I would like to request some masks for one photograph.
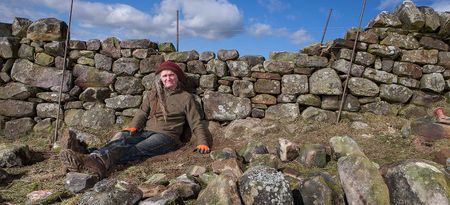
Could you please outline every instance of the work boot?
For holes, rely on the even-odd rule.
[[[81,172],[85,171],[97,175],[101,179],[107,176],[108,167],[106,167],[104,161],[100,155],[96,154],[81,154],[69,149],[63,149],[60,154],[60,159],[64,165],[67,170],[77,172]]]
[[[62,149],[69,149],[79,153],[83,153],[87,155],[88,151],[86,143],[83,142],[78,139],[77,140],[76,133],[69,129],[65,129],[59,141],[59,143]]]

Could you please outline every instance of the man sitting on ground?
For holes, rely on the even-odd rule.
[[[106,177],[113,166],[119,164],[125,164],[131,161],[145,159],[150,157],[167,153],[176,150],[182,145],[181,138],[185,126],[188,125],[191,129],[192,135],[196,137],[197,145],[194,151],[200,153],[209,153],[212,139],[207,129],[201,120],[201,116],[195,101],[193,95],[183,90],[183,84],[186,79],[184,73],[178,65],[170,61],[166,61],[161,64],[156,71],[152,89],[148,96],[144,96],[143,101],[139,110],[134,117],[128,128],[123,131],[117,139],[114,139],[104,146],[88,154],[81,153],[67,148],[61,151],[60,158],[67,169],[74,172],[87,171],[97,175],[101,178]],[[77,140],[73,135],[65,134],[62,140],[73,144],[69,141]]]

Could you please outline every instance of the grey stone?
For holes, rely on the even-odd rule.
[[[394,46],[404,49],[416,49],[420,47],[420,45],[418,41],[411,35],[404,35],[396,33],[389,33],[387,37],[383,39],[380,43],[381,45]]]
[[[263,66],[264,66],[264,70],[268,72],[284,74],[288,74],[293,72],[295,67],[295,63],[292,61],[275,61],[267,60],[269,61],[264,61]]]
[[[359,51],[356,54],[355,59],[355,63],[361,65],[365,66],[369,66],[373,64],[375,61],[375,56],[372,54],[367,52]]]
[[[323,68],[327,66],[328,64],[328,60],[326,57],[318,56],[309,56],[305,54],[300,54],[296,60],[294,61],[296,66],[299,67],[318,68]]]
[[[259,79],[255,82],[254,87],[256,93],[275,94],[280,94],[281,92],[281,85],[280,81],[274,80],[263,79]]]
[[[34,61],[34,55],[35,57],[34,49],[35,51],[34,47],[30,46],[26,44],[21,44],[21,45],[18,51],[18,57],[27,59],[31,61]]]
[[[113,58],[116,59],[120,58],[121,57],[120,48],[120,40],[114,37],[107,37],[101,44],[101,48],[100,53]]]
[[[31,86],[38,87],[46,89],[55,89],[60,87],[61,83],[62,71],[52,67],[45,67],[39,66],[27,60],[21,59],[17,59],[11,71],[11,76],[14,80]],[[71,86],[72,75],[70,71],[66,70],[64,73],[64,80],[62,83],[63,86],[62,91],[65,92],[69,90]]]
[[[37,91],[38,90],[34,88],[21,83],[14,82],[10,82],[5,85],[0,87],[0,99],[4,99],[21,100],[25,100],[30,97],[34,95]]]
[[[49,55],[45,53],[37,53],[35,56],[35,63],[42,66],[50,66],[54,64],[54,57]]]
[[[15,17],[13,21],[12,28],[12,35],[18,37],[22,38],[26,37],[28,27],[33,23],[31,20],[24,18]]]
[[[350,77],[348,84],[348,88],[352,95],[359,96],[376,96],[379,92],[379,88],[377,84],[370,80],[365,78],[352,77],[351,79]]]
[[[323,95],[338,95],[342,94],[342,90],[343,90],[341,81],[339,77],[335,71],[333,69],[329,68],[325,68],[317,71],[313,73],[309,79],[310,91],[308,91],[312,94]]]
[[[12,58],[17,58],[20,45],[20,39],[13,37],[0,37],[0,57],[7,59]]]
[[[438,92],[438,93],[443,91],[445,87],[445,82],[443,77],[442,74],[438,73],[433,73],[429,74],[424,74],[421,79],[420,82],[420,88],[423,90],[427,90],[431,91]]]
[[[78,205],[89,205],[93,204],[102,205],[110,205],[131,204],[135,204],[140,201],[143,195],[142,191],[136,186],[128,182],[124,181],[120,181],[113,179],[105,179],[95,184],[95,185],[91,190],[84,193],[80,198]]]
[[[398,80],[398,84],[401,85],[402,85],[409,88],[419,88],[420,86],[420,81],[418,81],[418,80],[406,77],[399,77]]]
[[[213,90],[218,86],[217,81],[217,76],[216,76],[213,74],[209,74],[207,75],[201,75],[200,77],[199,84],[200,88],[206,89],[209,90]]]
[[[280,159],[281,161],[285,162],[289,161],[293,161],[295,159],[299,156],[299,149],[298,145],[288,140],[283,138],[279,138],[278,140],[277,149],[277,155]]]
[[[106,107],[114,109],[118,109],[135,108],[139,106],[141,104],[142,100],[142,96],[122,95],[121,95],[114,97],[106,99],[105,98]]]
[[[275,105],[277,102],[277,98],[275,96],[267,94],[259,94],[252,98],[251,97],[251,102],[255,104],[273,105]]]
[[[12,25],[8,23],[5,23],[1,22],[0,25],[0,37],[11,37],[12,35]]]
[[[274,119],[292,121],[299,117],[300,115],[300,110],[298,104],[294,103],[282,103],[284,104],[279,104],[271,106],[266,110],[265,114],[265,118],[270,119]]]
[[[199,59],[199,55],[197,51],[193,50],[191,51],[175,52],[167,53],[165,56],[165,60],[167,61],[171,61],[181,63],[186,63],[186,62]]]
[[[227,50],[223,49],[219,49],[218,54],[218,59],[224,61],[231,60],[235,60],[239,58],[239,52],[235,49]]]
[[[247,61],[238,61],[230,60],[226,62],[227,64],[227,66],[231,75],[231,76],[238,77],[246,77],[251,75],[251,71]]]
[[[233,80],[232,92],[233,90],[233,95],[239,97],[245,97],[249,98],[250,97],[254,97],[255,95],[253,84],[252,82],[244,80],[235,80],[234,82]]]
[[[403,76],[410,77],[415,79],[419,79],[422,75],[422,67],[416,64],[405,62],[395,62],[393,68],[393,73],[399,76]]]
[[[27,32],[27,38],[32,40],[53,41],[61,41],[65,40],[67,35],[68,29],[68,27],[66,23],[55,18],[44,18],[38,20],[34,22],[28,27]]]
[[[327,122],[331,123],[336,122],[336,119],[337,117],[335,112],[324,110],[314,107],[309,107],[302,111],[301,115],[303,119],[308,120],[323,122]]]
[[[336,96],[322,96],[322,99],[321,108],[327,110],[339,110],[341,102],[341,101],[340,97]],[[343,110],[348,111],[356,112],[360,110],[360,104],[357,98],[350,94],[347,94],[345,100],[343,104]]]
[[[147,57],[149,54],[149,49],[136,49],[132,52],[132,56],[139,59],[143,59]]]
[[[86,42],[85,41],[77,40],[70,40],[69,43],[69,48],[73,50],[86,50],[87,48]]]
[[[87,127],[98,130],[107,128],[112,126],[115,122],[115,113],[113,109],[107,108],[103,108],[100,106],[96,106],[84,112],[81,119],[81,125],[85,127]]]
[[[139,49],[145,49],[150,47],[150,40],[146,39],[132,39],[128,40],[125,40],[120,42],[120,47],[122,48]]]
[[[117,77],[114,87],[116,91],[120,94],[136,95],[141,94],[144,89],[145,89],[140,78],[133,77],[129,76],[124,76],[126,77]]]
[[[366,68],[363,74],[363,77],[379,83],[387,83],[385,84],[397,83],[398,81],[398,76],[394,75],[394,74],[383,71],[376,70],[371,68]]]
[[[440,65],[444,67],[448,70],[450,69],[450,52],[439,52],[438,57],[438,65]]]
[[[86,42],[86,49],[90,51],[98,51],[100,49],[101,45],[101,41],[98,39],[91,39]]]
[[[302,95],[299,95],[296,102],[301,106],[303,105],[305,106],[309,106],[320,107],[321,105],[321,98],[319,96],[312,94],[306,94]]]
[[[36,110],[37,116],[43,118],[57,118],[58,108],[59,110],[60,118],[63,118],[64,114],[62,109],[58,104],[54,103],[39,103],[38,105],[37,103]]]
[[[200,53],[199,58],[200,61],[204,62],[208,62],[213,59],[215,58],[215,53],[211,51],[207,51]]]
[[[145,74],[156,71],[160,64],[164,62],[164,56],[160,55],[152,55],[140,61],[139,71],[141,74]]]
[[[344,59],[340,59],[334,62],[333,63],[331,67],[332,68],[342,73],[347,74],[351,66],[351,70],[350,74],[353,76],[360,77],[364,71],[364,66],[359,65],[355,64],[351,64],[350,61],[348,61]]]
[[[309,89],[308,79],[306,75],[290,74],[292,75],[283,75],[281,82],[281,92],[284,94],[293,94],[291,95],[303,94],[308,93]]]
[[[250,68],[254,68],[253,67],[258,65],[262,65],[265,60],[265,57],[260,55],[249,55],[245,56],[242,56],[237,59],[241,61],[246,61],[248,64]]]
[[[53,42],[46,43],[44,46],[45,53],[49,54],[50,55],[55,57],[58,56],[64,57],[65,47],[65,46],[64,42],[58,41],[51,41]],[[38,52],[37,48],[36,51],[37,52]]]
[[[422,67],[422,72],[426,74],[433,73],[442,73],[446,70],[443,66],[435,65],[425,65],[423,66]]]
[[[204,105],[204,109],[206,117],[206,119],[211,120],[228,121],[235,120],[240,118],[244,118],[250,115],[251,109],[251,101],[247,98],[239,98],[229,94],[224,94],[216,92],[206,92],[202,100]]]
[[[368,48],[368,52],[375,55],[382,57],[391,59],[395,59],[399,56],[402,51],[401,50],[398,46],[390,45],[371,44],[370,44]]]
[[[398,17],[399,19],[402,23],[404,29],[411,30],[420,30],[425,24],[425,19],[423,14],[415,5],[412,1],[408,2],[404,2],[397,7],[395,11],[395,13]]]
[[[298,55],[297,53],[282,51],[283,52],[279,52],[274,51],[269,53],[269,60],[276,61],[295,61],[297,59]]]
[[[324,146],[320,144],[305,144],[300,147],[300,153],[299,160],[304,166],[309,167],[318,167],[322,168],[326,166],[327,162],[326,157],[327,159],[327,155],[326,151],[325,146]]]
[[[36,111],[35,106],[36,108],[36,104],[32,102],[21,101],[17,100],[0,100],[0,115],[2,116],[15,117],[31,117],[35,115]]]
[[[134,58],[121,58],[115,61],[114,61],[112,69],[113,72],[118,75],[134,75],[139,69],[139,60],[138,60]]]
[[[436,64],[438,61],[438,57],[439,51],[437,50],[406,50],[408,51],[403,51],[402,54],[401,61],[409,62],[413,63],[422,64],[420,65],[427,64]]]
[[[413,91],[406,87],[400,85],[394,84],[381,84],[380,87],[380,96],[382,100],[385,100],[389,102],[393,102],[404,103],[408,102],[411,97],[413,93]]]
[[[224,175],[220,175],[215,178],[208,184],[206,188],[201,191],[195,203],[199,205],[214,204],[241,205],[242,203],[239,194],[239,190],[235,181],[229,177]]]
[[[85,112],[85,110],[81,109],[69,109],[64,112],[64,121],[67,126],[72,126],[72,127],[76,126],[80,126],[81,124],[82,118]]]
[[[61,93],[61,97],[59,97],[59,92],[39,92],[41,93],[37,93],[36,96],[37,97],[44,100],[48,102],[57,102],[59,101],[63,103],[69,101],[70,99],[70,98],[69,94],[65,93]]]
[[[325,172],[312,173],[313,174],[302,181],[300,188],[301,200],[305,204],[328,204],[343,205],[345,204],[344,195],[342,188],[338,182],[329,174]]]
[[[378,27],[383,27],[381,28],[388,27],[401,27],[402,25],[402,23],[399,18],[395,15],[391,13],[385,12],[387,11],[382,11],[382,12],[378,14],[375,18],[370,21],[368,26],[369,28]]]
[[[75,65],[73,72],[74,77],[76,77],[75,82],[76,85],[82,88],[93,87],[107,87],[113,83],[115,79],[116,75],[112,73],[106,71],[102,71],[92,67],[80,65]]]
[[[27,165],[31,160],[31,153],[28,145],[24,144],[7,144],[4,143],[0,144],[0,167],[14,167]]]
[[[227,65],[225,62],[217,59],[213,59],[209,61],[206,66],[206,70],[209,74],[210,73],[217,75],[219,77],[223,77],[228,75],[229,73]]]
[[[448,51],[449,47],[446,43],[439,39],[434,38],[426,36],[425,36],[421,38],[419,42],[425,49],[436,49],[440,51]]]
[[[394,105],[392,105],[384,101],[375,101],[377,102],[368,103],[361,106],[361,111],[364,112],[371,112],[375,114],[382,115],[391,116],[395,116],[398,114],[399,108],[398,106]]]
[[[440,17],[438,13],[433,8],[424,6],[420,6],[422,7],[418,7],[419,10],[423,15],[425,21],[424,26],[422,29],[422,31],[427,32],[435,32],[440,26]]]
[[[187,69],[189,73],[205,75],[207,72],[205,66],[202,61],[198,60],[194,60],[192,61],[188,61],[187,64]]]
[[[4,130],[5,136],[6,136],[11,139],[17,139],[21,136],[29,133],[33,130],[33,126],[34,126],[36,122],[32,119],[28,117],[24,117],[26,118],[20,118],[9,121],[5,123],[5,127]]]
[[[87,174],[74,172],[68,172],[64,181],[64,185],[66,189],[73,193],[80,193],[85,191],[94,186],[95,184],[98,180],[95,176]]]

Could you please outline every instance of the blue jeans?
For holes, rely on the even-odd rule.
[[[175,140],[163,134],[157,132],[149,131],[140,131],[132,134],[128,132],[122,132],[121,136],[117,139],[110,142],[104,146],[92,152],[99,154],[103,156],[108,156],[113,164],[125,164],[131,161],[139,160],[147,158],[158,155],[164,154],[175,150],[179,148]]]

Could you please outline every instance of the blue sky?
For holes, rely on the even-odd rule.
[[[326,36],[325,41],[343,37],[348,28],[357,27],[362,6],[363,0],[257,0],[162,0],[158,1],[150,0],[75,0],[74,4],[71,30],[73,39],[87,40],[92,39],[98,39],[103,40],[109,36],[115,36],[122,40],[140,38],[145,38],[155,42],[171,42],[176,44],[176,10],[180,10],[180,40],[179,47],[180,51],[197,50],[198,52],[211,51],[216,53],[220,49],[237,49],[241,55],[262,55],[267,57],[271,51],[283,51],[296,52],[300,49],[312,43],[320,42],[329,10],[333,9]],[[28,18],[34,21],[41,18],[54,17],[67,22],[69,18],[70,0],[0,0],[0,22],[12,23],[14,16]],[[369,21],[382,11],[392,12],[404,0],[367,0],[362,26],[365,27]],[[418,6],[429,6],[438,11],[450,11],[450,0],[412,0]]]

